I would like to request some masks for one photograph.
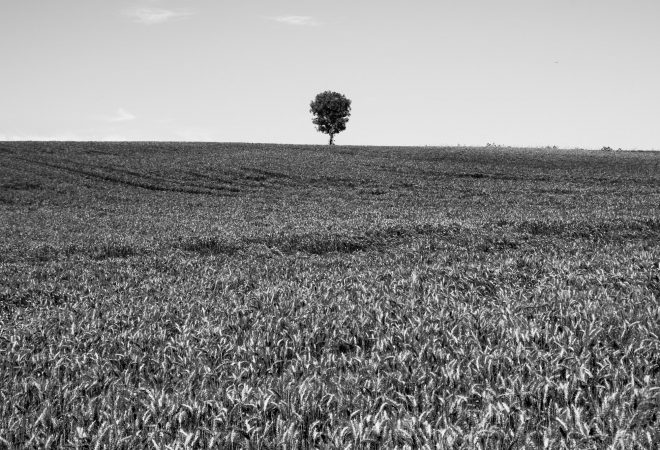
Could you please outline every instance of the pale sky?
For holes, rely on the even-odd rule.
[[[0,0],[0,140],[185,140],[325,144],[328,136],[315,132],[308,105],[316,94],[327,89],[341,92],[353,101],[353,112],[346,131],[336,136],[337,144],[372,145],[499,145],[642,149],[660,149],[660,0],[87,0]]]

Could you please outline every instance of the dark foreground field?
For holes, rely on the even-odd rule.
[[[312,147],[238,144],[0,143],[0,449],[7,448],[457,448],[650,449],[660,441],[660,154],[646,153],[479,149]]]

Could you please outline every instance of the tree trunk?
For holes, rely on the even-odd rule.
[[[334,134],[332,133],[330,133],[330,136],[329,145],[334,145]]]

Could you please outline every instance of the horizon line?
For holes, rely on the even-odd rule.
[[[156,143],[217,144],[262,145],[318,147],[361,147],[384,148],[440,148],[505,150],[512,149],[556,150],[616,152],[658,152],[660,149],[648,148],[639,148],[583,147],[578,146],[572,147],[549,145],[516,145],[488,144],[482,145],[452,144],[395,144],[391,145],[381,144],[335,144],[331,146],[327,144],[263,142],[233,141],[177,140],[149,140],[145,139],[131,140],[81,140],[59,139],[21,139],[19,140],[0,140],[0,144],[5,143],[99,143],[103,144],[130,143],[143,144]]]

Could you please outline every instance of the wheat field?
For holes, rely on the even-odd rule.
[[[660,441],[660,153],[586,151],[547,149],[328,147],[254,144],[0,142],[0,449],[60,448],[163,449],[227,448],[654,449]]]

